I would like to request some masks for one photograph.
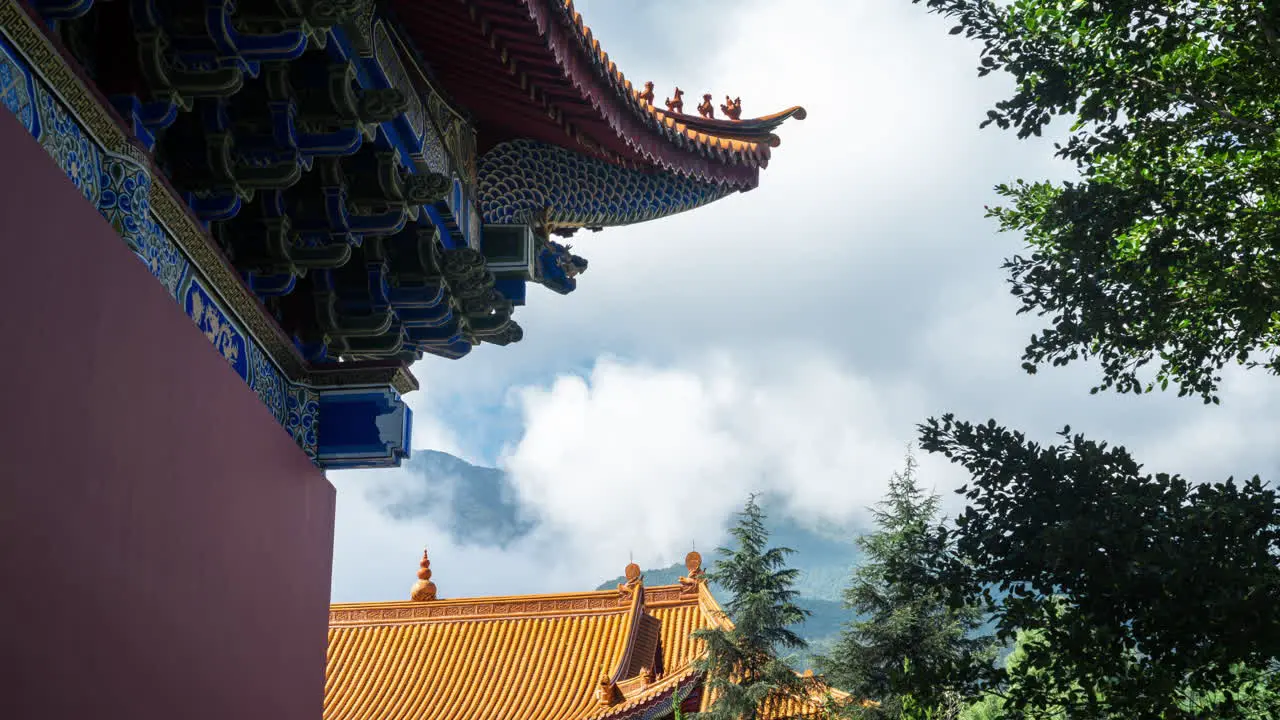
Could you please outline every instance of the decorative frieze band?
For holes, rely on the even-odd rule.
[[[587,596],[575,596],[559,598],[518,599],[471,602],[434,601],[390,606],[335,608],[330,610],[330,625],[357,625],[428,621],[434,620],[510,618],[525,616],[568,615],[602,611],[626,612],[629,608],[618,605],[616,593],[600,593]]]

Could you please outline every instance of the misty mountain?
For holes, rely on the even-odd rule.
[[[503,470],[473,465],[447,453],[425,450],[415,450],[410,458],[401,465],[418,483],[377,487],[372,490],[370,499],[389,515],[397,519],[428,517],[446,529],[457,544],[505,547],[532,531],[537,523],[521,509],[515,492]]]
[[[449,454],[433,451],[416,451],[403,466],[413,481],[375,487],[371,498],[386,514],[399,519],[428,517],[447,530],[457,544],[506,547],[534,531],[538,520],[521,505],[517,494],[503,470],[473,465]],[[821,651],[851,616],[840,604],[841,594],[859,557],[852,530],[829,524],[804,525],[770,508],[775,504],[767,496],[760,498],[761,506],[769,515],[770,545],[794,549],[788,562],[801,572],[795,589],[801,593],[797,603],[813,614],[796,631],[812,644],[811,651]],[[681,562],[668,567],[644,570],[646,585],[672,584],[686,570]],[[708,569],[712,568],[718,554],[714,551],[702,552]],[[715,597],[728,601],[728,594],[713,585]],[[602,584],[600,588],[612,588],[622,581],[621,577]],[[808,665],[809,653],[795,659],[798,665]],[[726,526],[734,519],[725,517]]]

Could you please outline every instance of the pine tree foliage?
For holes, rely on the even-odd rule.
[[[807,643],[790,628],[803,621],[808,613],[794,603],[798,593],[793,588],[799,572],[786,566],[786,558],[795,551],[784,547],[769,548],[764,513],[752,494],[739,516],[739,523],[731,532],[735,547],[717,549],[721,558],[708,578],[733,596],[725,609],[733,627],[714,627],[696,631],[693,636],[706,644],[707,652],[695,667],[707,674],[706,689],[717,698],[708,711],[696,715],[697,720],[756,720],[768,703],[789,697],[802,697],[810,681],[797,675],[780,655],[780,651],[805,649]]]
[[[877,530],[858,539],[866,560],[853,571],[851,585],[845,590],[845,604],[861,618],[848,625],[830,653],[820,658],[819,666],[830,682],[858,697],[876,700],[880,707],[859,711],[875,717],[896,718],[903,717],[902,697],[911,697],[916,704],[938,709],[955,703],[947,685],[954,668],[988,655],[991,639],[972,635],[982,622],[976,605],[955,610],[948,607],[945,592],[931,572],[935,559],[945,550],[943,537],[937,528],[939,497],[925,492],[918,484],[916,459],[909,451],[903,471],[892,475],[885,499],[872,510]]]

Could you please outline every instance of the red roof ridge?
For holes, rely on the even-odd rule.
[[[716,139],[740,140],[753,146],[762,141],[770,147],[778,147],[779,139],[770,132],[787,119],[804,120],[807,114],[803,107],[795,106],[776,113],[748,120],[719,120],[669,113],[643,100],[640,93],[611,60],[582,18],[581,14],[573,9],[573,0],[561,0],[564,13],[572,19],[572,24],[578,36],[581,49],[589,55],[595,54],[598,64],[599,74],[613,85],[615,90],[640,117],[659,121],[652,124],[655,129],[663,128],[661,120],[664,116],[675,116],[684,121],[682,125],[691,128],[716,128],[722,132],[711,132],[696,138],[704,144],[724,147],[710,141]],[[767,136],[754,140],[750,130],[759,125],[768,125]],[[763,161],[767,163],[767,150]],[[721,157],[726,161],[730,158]]]
[[[540,2],[556,3],[562,21],[575,36],[578,51],[586,57],[590,76],[610,87],[614,96],[633,118],[655,130],[678,148],[730,165],[742,164],[766,167],[770,150],[766,144],[746,143],[731,156],[696,136],[681,125],[675,134],[670,131],[662,132],[661,125],[655,124],[657,109],[641,102],[634,93],[625,91],[627,80],[590,35],[590,30],[582,21],[581,14],[573,10],[572,0],[524,0],[541,34],[548,38],[548,46],[557,63],[565,70],[566,79],[577,89],[606,122],[620,140],[655,164],[674,172],[688,173],[688,169],[643,148],[637,137],[638,133],[629,130],[623,117],[607,111],[605,98],[591,86],[581,72],[574,72],[580,66],[576,59],[561,52],[555,38],[553,25],[534,6]]]
[[[681,123],[690,128],[696,128],[722,139],[766,143],[771,147],[778,147],[781,139],[772,132],[788,119],[804,120],[807,116],[807,111],[801,106],[794,106],[785,110],[756,118],[737,120],[709,118],[676,113],[655,108],[658,114],[668,119]]]

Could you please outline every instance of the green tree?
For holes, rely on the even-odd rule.
[[[1273,720],[1280,715],[1280,674],[1274,666],[1266,668],[1249,668],[1234,665],[1228,673],[1226,688],[1208,693],[1196,692],[1180,686],[1175,692],[1172,703],[1184,717],[1213,719],[1233,717],[1254,720]],[[963,709],[958,720],[1020,720],[1029,716],[1036,718],[1062,718],[1079,717],[1080,713],[1068,714],[1069,707],[1061,701],[1029,712],[1015,713],[1006,709],[1003,693],[988,694]],[[1021,631],[1004,665],[1009,684],[1034,682],[1043,671],[1028,667],[1025,661],[1029,647],[1043,642],[1041,633]]]
[[[717,549],[720,557],[708,578],[733,596],[724,611],[732,622],[696,631],[693,636],[705,643],[707,651],[694,667],[707,674],[706,688],[718,698],[707,711],[696,716],[700,720],[755,720],[769,703],[789,697],[804,697],[811,681],[796,674],[779,654],[780,650],[804,650],[806,642],[789,628],[804,620],[808,613],[794,603],[798,594],[793,588],[799,571],[786,567],[786,558],[794,551],[784,547],[769,548],[764,514],[752,494],[739,516],[739,522],[731,531],[735,547]]]
[[[1004,687],[987,694],[964,709],[960,715],[960,720],[1012,720],[1029,714],[1033,717],[1059,718],[1068,716],[1062,704],[1051,701],[1042,707],[1035,708],[1035,712],[1024,714],[1016,714],[1006,709]],[[1026,682],[1029,676],[1034,683],[1044,671],[1028,667],[1025,661],[1029,646],[1042,644],[1042,634],[1038,631],[1018,631],[1011,651],[1005,659],[1003,665],[1007,685]]]
[[[1076,165],[1079,181],[1060,183],[1018,181],[996,188],[1010,205],[988,210],[1003,230],[1024,232],[1030,254],[1005,261],[1022,312],[1051,318],[1048,327],[1032,338],[1023,355],[1026,371],[1092,358],[1101,366],[1102,380],[1095,388],[1137,393],[1176,384],[1180,393],[1216,402],[1221,368],[1236,362],[1280,372],[1280,12],[1275,0],[933,0],[926,0],[928,9],[959,22],[951,31],[981,42],[979,75],[1002,71],[1014,79],[1016,91],[989,111],[985,123],[1016,130],[1020,138],[1037,135],[1056,117],[1070,118],[1072,130],[1056,154]],[[1155,374],[1144,381],[1138,373],[1154,363]]]
[[[922,425],[922,446],[967,468],[974,480],[961,490],[970,503],[954,527],[954,550],[938,567],[953,607],[965,608],[980,596],[997,621],[997,638],[1006,643],[1019,631],[1030,632],[1015,683],[994,668],[972,667],[989,685],[1003,689],[1007,710],[1045,712],[1054,709],[1091,718],[1188,717],[1185,697],[1222,698],[1210,718],[1246,717],[1233,698],[1241,673],[1266,669],[1280,654],[1280,496],[1258,480],[1195,485],[1178,476],[1145,474],[1125,449],[1092,442],[1063,430],[1064,443],[1046,448],[996,424],[974,425],[946,416]]]
[[[1280,372],[1280,2],[1266,0],[925,0],[929,9],[959,23],[951,31],[982,43],[978,73],[1007,72],[1015,91],[989,111],[986,122],[1029,138],[1059,116],[1071,119],[1069,135],[1056,154],[1075,165],[1079,179],[1061,183],[1019,181],[996,188],[1009,205],[989,210],[1002,230],[1024,233],[1030,254],[1005,261],[1020,309],[1049,319],[1023,352],[1024,370],[1091,359],[1101,367],[1100,389],[1138,393],[1167,387],[1217,403],[1221,369],[1235,363]],[[1009,716],[1064,714],[1074,717],[1252,717],[1241,698],[1264,697],[1280,647],[1280,624],[1271,610],[1280,596],[1277,494],[1257,480],[1195,486],[1178,476],[1144,474],[1126,451],[1065,433],[1063,444],[1045,448],[993,422],[976,426],[945,417],[922,426],[923,447],[965,465],[975,480],[965,492],[971,504],[953,528],[955,552],[939,565],[954,607],[981,597],[996,614],[1001,641],[1021,630],[1030,633],[1015,673],[974,666],[1004,697],[1000,704]]]
[[[875,700],[880,706],[858,711],[869,717],[904,718],[903,698],[910,697],[914,706],[936,710],[948,706],[953,689],[948,686],[958,664],[964,667],[978,658],[990,659],[990,638],[973,634],[983,623],[976,604],[953,610],[931,570],[937,557],[945,551],[943,536],[937,527],[939,496],[926,493],[918,484],[916,459],[909,451],[903,471],[892,474],[885,499],[872,509],[876,530],[859,538],[858,544],[864,556],[844,594],[845,605],[860,618],[848,624],[830,652],[817,660],[820,668],[831,683],[857,697]]]
[[[1230,670],[1230,683],[1227,688],[1207,693],[1200,693],[1185,689],[1180,692],[1179,704],[1190,716],[1208,718],[1240,717],[1252,720],[1273,720],[1280,716],[1280,668],[1273,663],[1266,668],[1252,668],[1241,665],[1233,666]]]

